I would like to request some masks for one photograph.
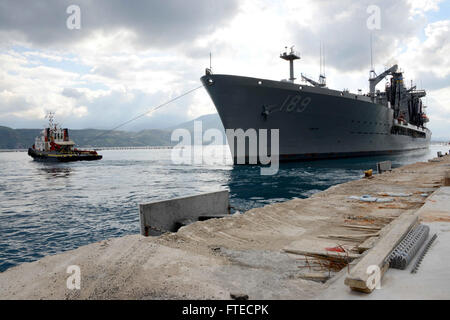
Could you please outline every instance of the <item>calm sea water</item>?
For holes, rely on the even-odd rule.
[[[101,151],[104,160],[93,162],[59,163],[41,163],[32,161],[25,152],[0,152],[0,272],[20,263],[36,260],[44,256],[72,249],[107,238],[139,233],[139,223],[138,204],[163,199],[225,189],[230,191],[231,205],[243,211],[255,207],[296,198],[304,198],[337,184],[360,178],[363,170],[376,167],[376,162],[392,159],[394,167],[406,164],[429,159],[435,156],[437,151],[448,151],[449,147],[431,146],[429,150],[394,156],[282,164],[276,176],[261,176],[258,166],[232,166],[227,146],[223,146],[227,156],[227,163],[212,165],[174,165],[171,160],[171,150]]]

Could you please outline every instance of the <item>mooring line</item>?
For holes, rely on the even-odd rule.
[[[131,119],[126,121],[107,131],[100,134],[92,139],[91,141],[99,138],[122,127],[138,119],[155,111],[191,93],[203,87],[203,84],[195,88],[185,92],[182,94],[151,109]]]

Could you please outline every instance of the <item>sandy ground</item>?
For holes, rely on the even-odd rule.
[[[313,249],[321,250],[330,245],[343,245],[352,249],[362,242],[325,239],[326,235],[361,234],[361,230],[351,230],[342,224],[364,223],[382,228],[406,210],[416,210],[422,207],[429,195],[441,186],[445,171],[450,170],[450,156],[439,161],[409,165],[370,179],[362,179],[333,187],[308,199],[299,199],[251,210],[243,215],[236,215],[221,219],[195,223],[183,228],[177,233],[164,235],[157,238],[147,238],[137,235],[107,240],[12,268],[0,274],[0,299],[230,299],[230,293],[245,293],[252,299],[312,299],[324,294],[336,281],[330,281],[324,284],[299,278],[305,271],[301,256],[284,253],[283,249],[309,246]],[[391,192],[413,194],[408,197],[383,196],[394,200],[386,203],[367,203],[349,199],[349,196],[375,195]],[[68,290],[66,283],[68,277],[67,266],[78,265],[81,271],[81,290]],[[438,217],[439,223],[447,223],[448,217]],[[434,217],[432,213],[427,220],[432,222]]]

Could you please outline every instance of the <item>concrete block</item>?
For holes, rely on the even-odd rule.
[[[223,191],[215,192],[180,198],[143,204],[139,204],[140,218],[140,224],[141,234],[145,236],[153,236],[162,234],[164,232],[173,232],[177,231],[177,226],[183,225],[185,221],[198,221],[200,217],[205,216],[211,217],[214,216],[220,217],[229,214],[229,192],[225,190]]]
[[[445,174],[444,178],[444,182],[443,185],[446,186],[450,186],[450,171],[447,171]]]
[[[378,163],[377,164],[377,170],[379,174],[389,171],[392,171],[392,162],[390,161],[386,161]]]

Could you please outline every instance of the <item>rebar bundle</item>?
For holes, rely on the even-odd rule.
[[[430,228],[424,225],[419,225],[408,232],[408,233],[396,248],[392,252],[389,257],[389,263],[390,267],[398,269],[405,270],[414,257],[418,252],[428,236]]]

